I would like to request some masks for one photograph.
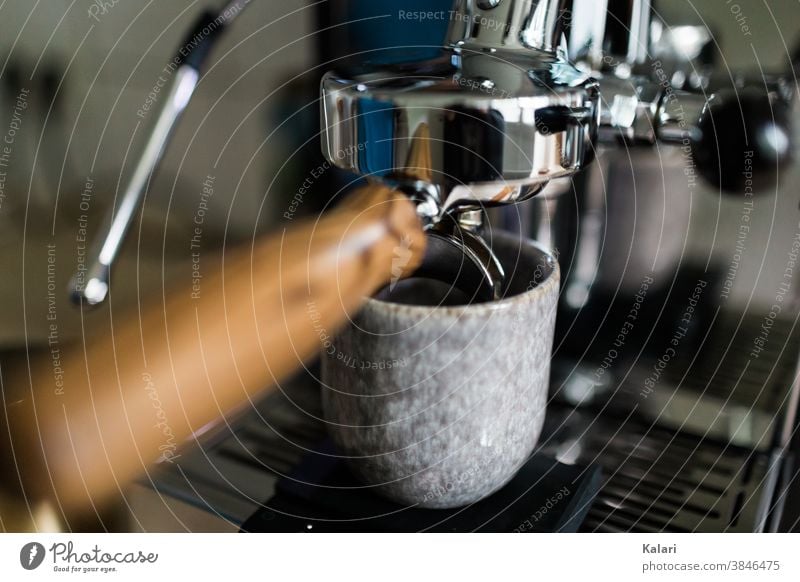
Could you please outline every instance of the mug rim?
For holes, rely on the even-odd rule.
[[[505,243],[519,244],[540,253],[542,257],[551,268],[550,273],[532,289],[493,301],[453,306],[409,305],[368,297],[362,309],[377,310],[412,316],[434,316],[438,318],[455,317],[462,317],[466,315],[477,315],[500,312],[511,309],[520,304],[531,303],[549,295],[552,291],[553,286],[558,294],[560,282],[560,269],[558,261],[552,251],[539,242],[524,237],[516,236],[506,231],[496,231],[492,233],[492,239],[498,239]]]

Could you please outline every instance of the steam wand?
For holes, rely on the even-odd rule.
[[[142,201],[153,174],[161,160],[176,126],[194,93],[200,78],[202,68],[216,42],[225,30],[248,6],[251,0],[231,0],[220,12],[205,11],[198,18],[171,61],[177,67],[153,129],[126,185],[119,207],[110,211],[106,223],[108,227],[104,238],[97,240],[89,256],[93,257],[88,268],[80,270],[73,275],[69,287],[71,298],[76,305],[96,306],[104,302],[108,293],[112,265],[118,254]]]

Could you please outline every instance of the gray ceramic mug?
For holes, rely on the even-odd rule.
[[[495,231],[491,245],[508,275],[502,300],[462,306],[425,306],[370,299],[352,324],[329,345],[322,362],[322,401],[329,434],[358,477],[380,494],[402,504],[431,508],[446,508],[467,505],[488,496],[508,482],[528,458],[537,443],[544,421],[560,276],[556,259],[535,243]],[[411,279],[397,297],[425,297],[427,303],[438,304],[443,295],[440,285]]]

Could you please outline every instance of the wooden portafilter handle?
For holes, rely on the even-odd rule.
[[[315,356],[370,296],[393,279],[409,275],[421,261],[425,251],[425,237],[413,203],[389,187],[372,185],[357,191],[334,210],[315,221],[299,223],[243,249],[230,250],[204,264],[215,264],[214,274],[207,273],[198,294],[186,287],[168,295],[166,301],[155,299],[143,312],[115,318],[105,332],[62,354],[63,390],[56,390],[50,354],[3,378],[6,386],[15,386],[20,396],[5,404],[10,426],[0,428],[0,434],[10,435],[10,442],[0,444],[8,466],[3,469],[18,495],[55,502],[66,517],[122,492],[122,487],[147,469],[153,461],[172,462],[186,439],[217,419],[249,404],[252,397],[285,379],[305,361]]]

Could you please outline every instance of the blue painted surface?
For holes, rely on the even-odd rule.
[[[392,62],[414,58],[430,58],[437,55],[447,32],[453,0],[349,0],[345,16],[349,46],[345,47],[348,54],[361,51],[373,51],[370,58],[364,59],[376,62]],[[407,13],[418,12],[434,13],[432,18],[409,18]],[[403,50],[384,50],[395,47],[407,47]]]

